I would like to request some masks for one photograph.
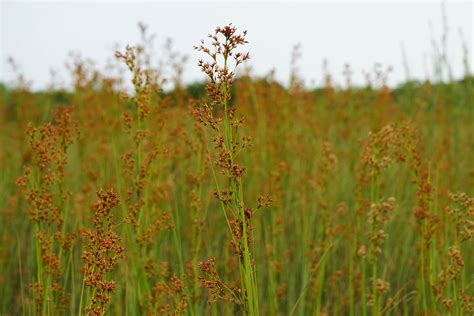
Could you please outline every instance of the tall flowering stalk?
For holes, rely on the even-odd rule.
[[[474,313],[474,299],[473,290],[469,291],[466,282],[466,270],[467,262],[465,253],[466,249],[472,249],[472,241],[474,234],[474,198],[463,192],[453,193],[448,194],[450,204],[446,206],[445,210],[453,224],[452,241],[453,245],[449,246],[447,250],[444,266],[438,274],[438,283],[432,285],[432,289],[438,302],[444,306],[445,312],[455,315],[468,315]]]
[[[32,157],[31,166],[25,166],[24,175],[17,180],[17,184],[23,191],[28,204],[28,215],[34,224],[36,265],[36,281],[30,285],[32,293],[35,312],[41,314],[63,312],[69,302],[69,298],[65,289],[70,278],[66,272],[69,267],[65,254],[71,251],[74,238],[74,232],[67,232],[69,196],[65,188],[65,169],[68,162],[67,154],[69,146],[73,143],[73,139],[78,133],[77,125],[72,121],[70,108],[60,108],[54,114],[53,120],[40,127],[36,128],[29,124],[27,131]]]
[[[247,315],[259,315],[259,309],[256,273],[251,253],[252,235],[252,215],[254,210],[245,206],[244,202],[242,178],[246,169],[238,164],[237,159],[242,150],[249,144],[250,138],[238,135],[244,120],[235,116],[235,108],[230,107],[231,93],[231,88],[237,66],[249,58],[249,53],[236,52],[237,47],[247,44],[245,37],[247,33],[238,34],[236,28],[230,24],[224,27],[216,28],[214,34],[210,34],[211,46],[207,48],[203,40],[195,49],[210,57],[208,61],[199,60],[198,65],[210,80],[207,90],[210,99],[208,104],[203,104],[195,109],[194,114],[198,121],[208,128],[213,135],[212,139],[215,146],[215,165],[220,168],[226,181],[225,188],[220,187],[217,177],[213,169],[217,189],[214,194],[219,200],[232,236],[231,245],[239,260],[241,289],[237,289],[226,286],[213,273],[214,277],[203,281],[203,285],[209,289],[224,288],[231,291],[230,295],[222,291],[223,296],[228,295],[230,301],[242,304]],[[261,197],[258,204],[257,208],[269,201]],[[202,269],[207,277],[206,269]]]
[[[81,314],[84,294],[84,287],[87,287],[86,303],[87,301],[86,311],[88,315],[101,315],[105,314],[106,308],[109,303],[111,294],[115,288],[115,281],[106,279],[106,274],[112,271],[118,259],[123,258],[125,249],[120,245],[121,237],[114,230],[115,225],[112,215],[111,210],[119,204],[119,199],[115,192],[111,190],[106,192],[101,191],[97,192],[98,200],[92,208],[94,215],[93,224],[95,229],[91,230],[84,230],[81,234],[84,238],[86,243],[81,257],[84,262],[84,270],[83,287],[81,293],[80,309],[79,314]]]
[[[122,157],[123,163],[123,176],[124,203],[122,207],[125,212],[124,221],[129,224],[126,228],[125,241],[132,256],[127,256],[133,272],[132,276],[128,282],[139,288],[138,294],[130,295],[129,313],[135,314],[140,310],[147,310],[150,306],[149,299],[152,295],[152,281],[147,275],[146,266],[151,264],[152,260],[148,250],[153,245],[157,232],[173,225],[164,225],[160,214],[152,213],[153,206],[149,197],[151,188],[150,179],[159,154],[158,146],[153,141],[153,135],[149,127],[151,119],[158,110],[158,93],[160,89],[159,74],[149,66],[149,57],[145,50],[146,44],[145,25],[140,25],[144,44],[136,46],[127,46],[125,52],[116,52],[115,57],[124,62],[132,75],[133,95],[122,93],[123,100],[131,104],[131,108],[123,113],[122,117],[125,129],[134,144]],[[155,131],[160,132],[156,121]],[[153,215],[157,215],[156,219],[152,219]],[[163,219],[166,223],[169,219]]]

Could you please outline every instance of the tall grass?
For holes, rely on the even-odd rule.
[[[115,76],[107,75],[77,57],[69,63],[74,85],[72,92],[54,88],[43,92],[31,92],[23,75],[19,75],[17,87],[0,87],[0,231],[0,315],[115,314],[154,315],[465,315],[474,311],[474,260],[472,254],[474,210],[474,79],[467,69],[464,79],[449,82],[411,81],[392,89],[386,85],[388,73],[376,66],[366,87],[352,86],[349,67],[345,68],[347,88],[336,87],[329,72],[324,73],[325,86],[317,89],[304,88],[296,70],[297,50],[289,89],[269,77],[259,78],[246,69],[237,77],[234,70],[251,56],[241,50],[246,44],[246,32],[239,33],[233,25],[219,27],[195,48],[204,55],[198,66],[207,76],[207,83],[184,86],[180,81],[184,59],[174,53],[169,41],[163,49],[161,68],[154,64],[150,51],[152,37],[141,24],[142,42],[116,53]],[[164,87],[171,80],[176,88],[165,92]],[[128,89],[125,80],[131,80],[133,90]]]

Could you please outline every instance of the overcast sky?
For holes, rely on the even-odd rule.
[[[443,33],[441,2],[292,2],[138,2],[49,2],[1,1],[0,44],[1,57],[0,68],[0,81],[11,82],[12,73],[6,63],[8,57],[13,57],[27,78],[32,80],[34,89],[45,87],[50,80],[50,69],[57,70],[62,81],[67,84],[69,79],[64,65],[71,50],[96,61],[99,68],[104,66],[107,59],[113,57],[114,42],[123,47],[129,43],[136,43],[139,38],[137,23],[141,21],[148,25],[150,32],[156,33],[158,47],[168,37],[174,40],[175,49],[189,57],[184,77],[187,82],[202,78],[196,63],[200,55],[191,48],[216,27],[231,22],[240,29],[248,30],[249,49],[252,56],[250,63],[256,74],[264,75],[274,68],[278,79],[284,81],[289,77],[292,46],[300,43],[302,56],[299,61],[300,72],[307,85],[319,85],[322,81],[322,66],[324,58],[328,60],[330,69],[337,81],[341,81],[344,64],[349,63],[354,71],[354,82],[364,83],[363,70],[371,70],[376,62],[394,67],[389,83],[393,84],[402,81],[405,77],[400,46],[403,42],[412,77],[421,79],[432,75],[432,37],[439,42]],[[448,26],[448,56],[455,76],[463,75],[462,42],[458,32],[461,28],[469,51],[469,61],[473,65],[473,5],[471,1],[459,2],[448,1],[446,7]]]

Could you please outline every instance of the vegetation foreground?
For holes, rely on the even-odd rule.
[[[230,25],[218,29],[195,47],[204,56],[198,65],[208,78],[207,88],[197,84],[186,87],[181,84],[183,59],[168,46],[167,68],[174,70],[169,77],[152,65],[146,28],[141,26],[143,42],[116,54],[115,69],[129,69],[114,77],[99,72],[78,57],[69,65],[75,84],[72,92],[53,88],[41,93],[31,92],[20,74],[15,88],[0,87],[0,315],[114,314],[119,315],[461,315],[474,314],[474,79],[468,72],[461,81],[447,83],[409,82],[394,90],[385,86],[388,73],[377,67],[364,88],[351,87],[350,69],[346,70],[347,89],[336,88],[327,72],[324,87],[311,91],[302,87],[295,70],[287,89],[270,77],[258,79],[245,72],[236,79],[234,72],[250,55],[245,52],[246,36]],[[164,78],[175,85],[172,91],[163,92]],[[126,88],[125,79],[131,77],[133,92]]]

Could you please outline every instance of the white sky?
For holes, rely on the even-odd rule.
[[[441,2],[381,2],[226,2],[114,2],[70,2],[6,1],[0,0],[0,59],[0,81],[9,82],[14,78],[6,60],[10,55],[14,58],[27,78],[32,81],[34,89],[45,87],[50,81],[50,69],[58,70],[63,82],[68,83],[70,79],[64,65],[71,50],[96,61],[99,68],[104,66],[107,59],[113,57],[114,42],[123,46],[137,42],[139,38],[137,23],[141,21],[148,25],[150,32],[157,34],[157,45],[161,45],[168,36],[173,39],[175,49],[189,57],[184,74],[186,83],[203,77],[195,63],[201,54],[191,48],[216,27],[231,22],[240,29],[247,29],[251,59],[250,63],[256,74],[263,75],[275,67],[278,80],[286,81],[289,75],[292,46],[300,42],[302,56],[299,62],[300,73],[308,85],[321,84],[323,59],[329,60],[329,68],[337,81],[343,82],[342,73],[344,64],[349,62],[354,72],[354,82],[364,83],[363,70],[371,70],[376,62],[394,67],[389,83],[394,84],[405,79],[400,44],[404,43],[412,77],[424,79],[426,75],[432,76],[431,57],[433,51],[430,40],[434,37],[439,42],[443,32]],[[473,59],[473,3],[448,1],[446,5],[449,30],[448,37],[448,55],[454,74],[459,77],[463,72],[461,41],[458,30],[462,29],[469,50],[471,70],[474,70]],[[432,33],[429,26],[430,21],[433,27]]]

